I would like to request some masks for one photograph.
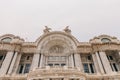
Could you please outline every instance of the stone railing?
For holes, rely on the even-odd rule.
[[[84,78],[82,79],[85,80],[86,79],[86,75],[78,70],[77,68],[70,68],[66,66],[62,67],[57,67],[59,66],[53,67],[46,66],[46,67],[41,69],[39,68],[35,69],[31,71],[30,72],[28,75],[29,80],[30,78],[34,78],[39,77],[40,78],[53,77],[66,77],[71,78],[69,77],[73,78],[77,78],[76,77],[80,79],[80,78]]]

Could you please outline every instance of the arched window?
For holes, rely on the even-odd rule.
[[[5,38],[4,38],[0,41],[5,42],[11,42],[13,40],[11,38],[7,37]]]
[[[109,42],[111,42],[111,40],[107,38],[103,38],[100,40],[104,43]]]

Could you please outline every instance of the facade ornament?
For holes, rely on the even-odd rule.
[[[45,33],[51,32],[49,31],[52,29],[47,26],[46,25],[44,30],[42,31]]]
[[[71,29],[70,31],[69,26],[66,26],[64,30],[66,33],[71,33]]]

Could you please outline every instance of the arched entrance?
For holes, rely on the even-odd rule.
[[[57,32],[46,35],[44,38],[42,38],[38,46],[38,50],[39,50],[43,57],[43,61],[41,62],[44,64],[41,64],[42,67],[49,66],[53,67],[60,66],[58,67],[67,66],[71,67],[74,66],[74,63],[72,60],[73,63],[71,63],[72,54],[77,53],[75,52],[77,47],[76,44],[76,43],[73,38],[73,37],[69,35],[69,36],[65,34],[63,32],[59,32],[55,33]]]

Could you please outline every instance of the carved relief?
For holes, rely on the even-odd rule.
[[[50,53],[63,53],[64,52],[64,48],[62,46],[56,45],[54,46],[52,46],[49,50]]]

